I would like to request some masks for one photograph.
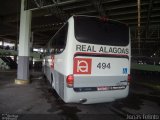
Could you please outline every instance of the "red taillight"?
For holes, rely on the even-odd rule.
[[[131,80],[131,76],[132,75],[128,74],[128,82],[132,81]]]
[[[68,75],[66,81],[68,87],[73,87],[74,81],[74,76],[72,75]]]

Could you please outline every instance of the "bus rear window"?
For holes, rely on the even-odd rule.
[[[104,45],[121,46],[127,46],[129,42],[129,29],[127,25],[115,21],[107,20],[106,21],[104,20],[99,18],[93,17],[76,16],[74,17],[75,35],[76,39],[80,42],[86,43],[97,44]]]

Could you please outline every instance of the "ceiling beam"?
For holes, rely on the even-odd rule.
[[[28,8],[25,10],[29,10],[33,11],[41,9],[43,9],[56,6],[60,6],[74,3],[84,1],[86,0],[69,0],[67,1],[62,1],[64,2],[57,1],[57,4],[54,4],[54,3],[42,6],[40,8],[36,7],[38,8]],[[29,4],[29,2],[31,0],[27,0]],[[27,6],[28,6],[28,5],[27,4]]]
[[[125,3],[124,5],[120,5],[108,6],[103,8],[105,12],[106,11],[110,11],[111,12],[110,15],[115,15],[122,14],[124,13],[122,12],[116,14],[114,13],[112,14],[112,12],[113,10],[122,9],[134,7],[136,7],[136,3]],[[4,22],[16,22],[18,20],[19,22],[19,13],[15,14],[17,15],[12,15],[4,16]],[[43,10],[38,9],[35,11],[33,11],[33,17],[37,17],[42,16],[46,14],[48,14],[48,10],[47,9],[43,9]],[[69,6],[65,8],[63,8],[63,11],[69,10],[69,9],[73,10],[78,8],[79,7],[88,7],[92,4],[88,3],[84,3],[84,5],[79,5],[75,7],[76,6],[72,7],[74,6]],[[85,1],[83,0],[79,0],[81,1],[75,0],[69,0],[71,1],[63,2],[58,2],[55,4],[54,2],[54,6],[66,5],[64,4],[68,3],[67,4],[76,2]],[[82,11],[75,13],[73,14],[83,14],[96,12],[96,10],[92,9],[94,10]],[[107,1],[109,0],[105,1],[103,0],[102,2],[102,6],[105,3],[106,4],[110,2],[118,1],[120,0],[115,0],[111,1],[113,0]],[[147,1],[144,1],[141,6],[143,7],[144,5],[148,5]],[[156,1],[155,4],[159,4],[160,2],[158,1]],[[142,8],[142,12],[143,14],[143,10]],[[146,11],[144,8],[144,12]],[[129,11],[124,10],[127,12]],[[125,13],[124,14],[125,16]]]
[[[156,43],[160,43],[160,41],[156,40],[157,41],[139,41],[142,43],[154,43],[152,44]],[[133,41],[130,43],[134,44],[139,42],[138,41]]]
[[[95,8],[97,12],[98,12],[100,16],[106,16],[105,10],[103,9],[102,2],[104,1],[100,0],[92,0],[91,2]]]
[[[92,6],[93,3],[90,1],[89,3],[85,3],[80,5],[70,6],[63,7],[64,12],[65,11],[77,9],[84,8],[84,7],[87,8],[91,6]]]
[[[42,8],[40,7],[44,5],[43,4],[42,0],[33,0],[37,7],[40,8]]]

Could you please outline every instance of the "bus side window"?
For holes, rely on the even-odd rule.
[[[59,30],[55,35],[52,40],[50,45],[52,50],[53,48],[54,50],[54,54],[59,54],[63,52],[65,48],[66,44],[67,37],[68,27],[68,23],[64,25],[64,27]]]

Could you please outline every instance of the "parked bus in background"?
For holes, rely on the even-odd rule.
[[[53,87],[61,98],[67,103],[78,103],[89,104],[94,103],[109,102],[113,101],[117,99],[125,98],[128,94],[129,89],[130,71],[131,52],[130,31],[128,26],[120,22],[104,18],[78,15],[76,16],[72,16],[65,24],[51,39],[47,45],[46,56],[44,59],[44,72]]]

